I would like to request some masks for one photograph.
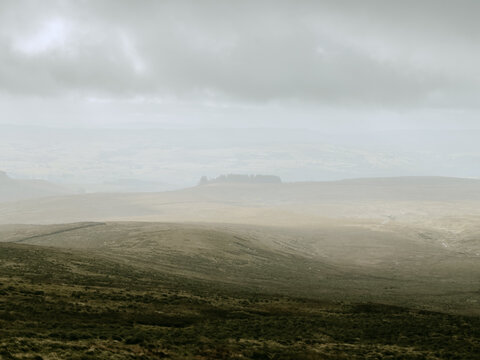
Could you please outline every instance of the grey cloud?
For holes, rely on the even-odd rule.
[[[51,96],[78,93],[84,96],[170,96],[203,100],[245,102],[258,102],[292,100],[326,104],[354,104],[397,107],[420,106],[475,107],[480,84],[476,63],[480,61],[480,52],[476,49],[480,28],[475,18],[480,5],[475,1],[246,1],[110,1],[39,1],[4,1],[0,10],[0,88],[3,92]],[[64,22],[63,39],[38,51],[25,51],[20,44],[43,32],[48,23],[54,20]]]

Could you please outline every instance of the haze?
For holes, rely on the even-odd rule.
[[[239,2],[143,1],[139,5],[126,1],[46,1],[3,1],[0,7],[0,168],[16,178],[39,178],[64,183],[82,184],[87,190],[99,187],[84,185],[131,180],[163,183],[172,188],[194,185],[202,175],[216,176],[222,173],[275,173],[286,181],[327,180],[357,177],[418,175],[476,177],[480,151],[477,95],[480,89],[477,9],[477,1],[425,1],[419,2],[345,1],[245,1]]]
[[[449,359],[478,360],[480,349],[480,110],[478,103],[480,92],[480,2],[475,0],[365,1],[95,0],[1,0],[0,5],[0,360],[7,359],[345,359]]]

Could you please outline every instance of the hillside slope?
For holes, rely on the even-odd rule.
[[[377,301],[447,311],[480,313],[480,301],[477,281],[480,276],[480,257],[452,246],[447,248],[424,233],[402,233],[393,229],[378,230],[338,225],[307,229],[277,228],[257,226],[154,223],[128,223],[89,223],[36,226],[0,226],[0,238],[5,242],[43,246],[87,252],[99,257],[144,271],[153,272],[240,289],[335,300],[348,300]]]
[[[244,288],[188,278],[135,266],[119,258],[114,260],[90,250],[71,250],[23,244],[0,243],[0,359],[173,359],[296,359],[359,360],[372,358],[413,360],[422,359],[450,359],[475,360],[480,350],[480,321],[478,317],[447,314],[375,303],[354,303],[322,301],[294,296],[281,296],[262,291],[252,292]]]

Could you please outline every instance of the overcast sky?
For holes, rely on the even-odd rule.
[[[1,123],[77,127],[81,126],[234,127],[296,127],[326,129],[376,128],[478,128],[480,77],[480,21],[480,2],[475,0],[330,1],[50,1],[1,0],[0,5],[0,91]]]
[[[54,1],[0,0],[0,168],[17,177],[34,177],[63,182],[98,183],[124,178],[145,179],[177,184],[194,184],[201,175],[216,176],[222,173],[273,173],[289,181],[337,179],[351,177],[414,175],[434,175],[479,177],[480,91],[480,0],[281,1],[241,0],[150,1],[96,0]]]

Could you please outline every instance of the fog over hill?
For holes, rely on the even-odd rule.
[[[0,0],[0,360],[80,360],[103,359],[128,360],[294,359],[305,360],[479,360],[480,348],[480,49],[480,0],[341,0],[141,0]]]
[[[395,130],[360,130],[353,128],[347,131],[334,128],[312,129],[289,129],[277,127],[261,128],[224,128],[220,127],[202,128],[133,128],[129,129],[88,127],[71,129],[40,126],[8,126],[0,124],[0,162],[2,169],[17,178],[46,180],[66,185],[75,183],[89,192],[159,191],[183,188],[195,185],[202,175],[212,178],[222,174],[275,174],[287,182],[337,180],[350,178],[406,176],[424,176],[479,177],[477,164],[480,158],[480,149],[477,140],[480,136],[480,131],[472,129],[446,130],[437,129],[421,130],[417,129]]]
[[[0,171],[0,203],[3,202],[15,201],[28,199],[71,194],[81,193],[83,192],[81,188],[63,186],[42,180],[27,180],[13,179],[7,175],[5,171]]]
[[[294,225],[305,224],[314,224],[324,218],[337,219],[375,219],[379,221],[438,221],[446,217],[466,217],[464,221],[480,214],[480,180],[436,177],[402,177],[398,178],[382,178],[360,179],[326,182],[270,183],[213,183],[180,190],[156,193],[106,194],[91,194],[53,197],[0,205],[0,223],[51,223],[85,221],[128,220],[164,221],[196,221]]]

